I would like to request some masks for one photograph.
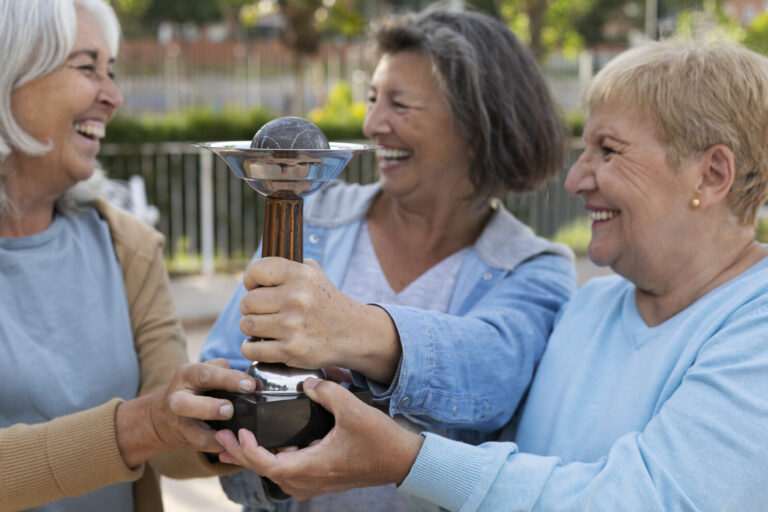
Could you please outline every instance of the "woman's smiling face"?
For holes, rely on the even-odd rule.
[[[17,153],[13,155],[14,166],[24,175],[21,179],[44,180],[52,186],[65,189],[91,176],[94,168],[94,161],[99,149],[99,139],[104,136],[106,126],[122,103],[122,97],[112,79],[112,56],[107,42],[96,17],[87,9],[76,7],[77,29],[74,47],[63,66],[48,75],[24,84],[13,91],[11,98],[13,115],[22,128],[40,142],[52,144],[51,150],[38,158]]]
[[[393,194],[403,194],[418,190],[430,193],[435,192],[448,194],[453,197],[461,197],[472,192],[468,177],[470,154],[468,145],[456,129],[450,108],[441,94],[440,86],[432,71],[432,64],[428,57],[412,51],[402,51],[394,54],[385,54],[380,60],[372,78],[364,129],[364,133],[376,143],[384,147],[377,152],[382,185],[384,189]]]
[[[686,235],[691,219],[690,201],[696,195],[694,176],[686,165],[678,169],[668,165],[666,147],[656,138],[652,124],[642,112],[623,104],[606,104],[593,109],[585,127],[585,149],[568,174],[565,187],[568,192],[583,197],[592,222],[592,236],[588,249],[590,259],[598,265],[607,265],[626,277],[635,276],[638,271],[656,268],[670,258]]]

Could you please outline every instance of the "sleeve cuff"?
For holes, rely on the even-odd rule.
[[[480,481],[482,472],[492,463],[493,457],[478,447],[451,440],[432,434],[425,434],[425,440],[417,458],[408,475],[398,489],[450,510],[459,510],[469,498]]]

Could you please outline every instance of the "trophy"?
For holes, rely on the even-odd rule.
[[[322,132],[311,122],[295,117],[282,117],[265,124],[250,141],[207,142],[195,144],[211,151],[223,159],[235,175],[245,181],[266,199],[262,247],[262,257],[277,256],[303,263],[303,197],[317,191],[338,175],[355,155],[375,149],[379,146],[348,143],[328,142]],[[251,394],[211,391],[207,395],[230,400],[234,407],[234,414],[231,420],[207,422],[215,429],[230,429],[236,432],[242,427],[253,431],[259,444],[267,448],[308,445],[311,441],[324,437],[334,424],[333,415],[303,394],[302,383],[308,377],[326,378],[323,371],[292,368],[282,363],[253,362],[247,371],[257,380],[256,391]],[[369,402],[370,392],[357,390],[358,397]],[[250,342],[260,342],[252,337]]]

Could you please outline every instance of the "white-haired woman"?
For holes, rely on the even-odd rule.
[[[149,511],[163,509],[155,471],[183,477],[227,472],[227,466],[211,463],[197,451],[220,452],[212,430],[199,420],[231,417],[231,403],[197,395],[204,389],[253,390],[253,379],[222,362],[181,366],[186,362],[184,339],[171,297],[162,257],[163,237],[137,220],[98,199],[90,183],[101,136],[122,101],[111,74],[118,45],[119,25],[112,9],[101,0],[0,0],[0,205],[0,471],[0,509],[71,510]],[[186,450],[165,458],[172,450]]]

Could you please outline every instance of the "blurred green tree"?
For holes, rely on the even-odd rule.
[[[364,32],[366,22],[362,14],[364,6],[362,0],[261,0],[242,7],[240,19],[246,26],[255,24],[264,16],[277,13],[281,15],[283,26],[279,36],[281,41],[292,53],[295,82],[291,111],[299,116],[305,113],[304,101],[304,85],[303,74],[308,58],[315,54],[324,35],[335,34],[351,37]]]

